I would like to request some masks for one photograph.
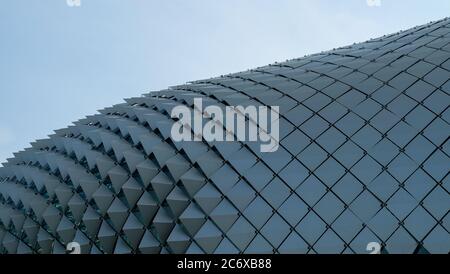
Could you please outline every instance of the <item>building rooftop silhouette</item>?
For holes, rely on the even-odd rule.
[[[82,253],[320,253],[367,253],[367,245],[372,242],[380,243],[384,253],[450,253],[450,247],[450,19],[445,19],[380,38],[247,71],[193,82],[129,99],[78,121],[18,153],[0,168],[0,253],[64,253],[69,242],[79,242]],[[173,142],[169,133],[174,121],[170,115],[172,108],[181,104],[192,107],[194,97],[222,107],[230,105],[276,105],[280,107],[280,149],[274,153],[260,153],[259,146],[249,142]]]

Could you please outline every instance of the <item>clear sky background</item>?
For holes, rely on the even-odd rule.
[[[61,128],[86,115],[93,114],[98,109],[122,102],[122,98],[137,96],[147,92],[187,82],[239,71],[362,41],[450,16],[450,0],[380,0],[381,6],[369,6],[366,0],[195,0],[81,0],[80,7],[69,7],[65,0],[0,0],[0,163],[11,157],[12,153],[27,147],[33,140],[44,138],[55,129]]]

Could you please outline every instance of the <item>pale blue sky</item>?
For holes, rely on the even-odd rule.
[[[450,16],[450,0],[381,0],[381,7],[371,7],[363,0],[338,1],[334,0],[113,0],[81,0],[81,7],[69,7],[65,0],[0,0],[0,163],[36,139],[44,138],[55,129],[62,128],[85,115],[92,114],[98,109],[122,102],[122,98],[136,96],[149,91],[200,79],[243,70],[365,40]]]

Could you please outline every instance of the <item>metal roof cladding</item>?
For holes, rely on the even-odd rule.
[[[68,242],[78,242],[83,253],[366,253],[370,242],[379,243],[385,253],[448,253],[450,249],[450,109],[450,18],[358,44],[221,77],[193,82],[131,99],[87,117],[18,153],[0,169],[0,253],[64,253]],[[170,129],[174,122],[170,115],[171,109],[180,104],[192,107],[194,97],[219,106],[238,105],[276,105],[280,107],[280,149],[274,153],[261,153],[258,146],[251,142],[171,142]]]

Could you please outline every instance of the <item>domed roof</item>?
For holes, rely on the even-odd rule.
[[[0,170],[0,253],[64,253],[68,242],[80,243],[82,253],[366,253],[369,242],[379,243],[387,253],[448,253],[450,249],[450,146],[450,19],[445,19],[405,31],[345,47],[255,69],[190,83],[136,97],[87,117],[15,154]],[[238,105],[279,106],[279,150],[264,154],[254,142],[174,142],[170,130],[176,121],[171,115],[172,108],[183,105],[193,110],[194,97],[221,108]]]

